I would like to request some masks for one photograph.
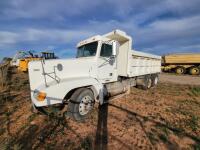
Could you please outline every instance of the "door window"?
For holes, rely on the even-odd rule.
[[[100,56],[103,57],[108,57],[112,56],[112,45],[107,44],[103,43],[101,49]]]

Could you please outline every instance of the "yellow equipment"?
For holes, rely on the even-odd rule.
[[[23,72],[27,72],[28,70],[28,63],[31,61],[41,60],[41,58],[23,58],[25,59],[21,59],[19,62],[18,70]]]
[[[162,70],[165,71],[173,71],[178,74],[181,74],[188,73],[192,75],[199,75],[200,73],[200,53],[195,53],[197,54],[177,54],[167,55],[162,57]]]
[[[28,70],[28,63],[31,61],[36,61],[44,59],[55,59],[57,58],[53,52],[41,52],[41,56],[40,57],[36,56],[33,56],[33,54],[30,55],[30,57],[20,59],[19,62],[18,70],[23,72],[27,72]]]

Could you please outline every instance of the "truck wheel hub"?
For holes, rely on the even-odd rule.
[[[84,96],[81,100],[80,104],[79,105],[79,111],[80,115],[85,115],[93,108],[93,104],[92,101],[93,101],[91,97],[89,96]]]
[[[192,73],[195,74],[197,74],[199,72],[198,69],[194,68],[193,70],[192,68]]]
[[[156,77],[154,83],[156,86],[158,83],[158,77]]]
[[[148,81],[147,87],[150,88],[152,84],[152,80],[150,78]]]
[[[180,67],[177,71],[177,73],[182,74],[183,73],[183,69],[181,68]]]

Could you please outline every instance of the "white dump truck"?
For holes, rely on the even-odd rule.
[[[161,70],[161,57],[154,55],[132,50],[132,38],[122,31],[118,30],[115,30],[104,35],[98,35],[84,40],[77,44],[77,53],[76,58],[70,59],[45,60],[30,62],[29,65],[29,76],[31,92],[31,96],[33,107],[39,110],[42,110],[50,108],[56,108],[61,112],[65,109],[64,113],[69,113],[76,120],[82,120],[90,113],[94,106],[95,102],[101,105],[107,102],[108,98],[127,92],[131,87],[136,86],[144,89],[148,89],[158,84],[158,75]]]

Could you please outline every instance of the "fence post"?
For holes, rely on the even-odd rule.
[[[1,86],[3,89],[3,69],[2,68],[4,67],[0,67],[0,71],[1,75],[0,73]]]
[[[7,72],[8,73],[9,62],[8,62],[6,63],[5,63],[1,65],[0,66],[0,75],[1,85],[3,89],[4,87],[5,82],[6,83]]]

